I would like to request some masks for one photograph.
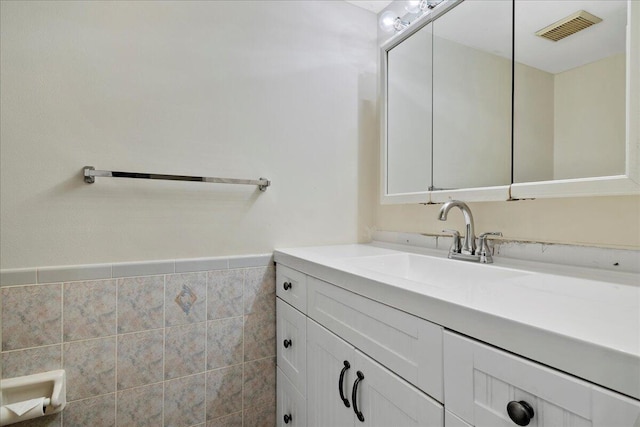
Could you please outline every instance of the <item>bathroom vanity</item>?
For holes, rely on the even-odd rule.
[[[375,243],[366,245],[350,245],[277,250],[277,419],[278,425],[303,426],[511,426],[518,425],[551,426],[639,426],[640,420],[640,290],[636,274],[501,259],[491,266],[447,259],[442,251]]]

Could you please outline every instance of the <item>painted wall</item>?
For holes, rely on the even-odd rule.
[[[0,268],[14,268],[271,252],[274,247],[353,242],[372,221],[376,187],[376,15],[342,1],[278,2],[248,1],[182,2],[1,2],[0,179]],[[81,169],[87,164],[99,169],[244,178],[268,177],[274,184],[263,194],[252,187],[189,183],[99,179],[92,186],[82,182]]]

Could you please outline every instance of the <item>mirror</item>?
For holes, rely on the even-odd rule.
[[[621,175],[625,175],[626,125],[626,51],[627,1],[581,1],[515,0],[515,7],[514,178],[515,183]],[[544,37],[535,33],[550,26]]]
[[[432,39],[431,24],[428,24],[399,44],[388,51],[387,84],[387,139],[394,142],[387,146],[387,193],[392,194],[426,192],[431,184],[432,165],[431,148],[432,124]]]
[[[467,0],[433,22],[433,184],[433,190],[439,190],[510,185],[511,179],[512,24],[512,1],[499,1]]]

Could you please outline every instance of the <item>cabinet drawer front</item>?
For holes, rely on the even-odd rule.
[[[276,425],[280,427],[306,427],[307,423],[306,410],[306,402],[304,398],[296,389],[283,372],[278,367],[277,372],[277,406]],[[285,421],[285,415],[287,418]]]
[[[298,271],[292,269],[278,263],[276,270],[276,293],[278,297],[290,304],[297,309],[306,314],[307,308],[307,290],[306,275]]]
[[[442,359],[442,328],[437,325],[316,279],[308,276],[308,315],[319,323],[386,367],[441,402],[443,398]]]
[[[608,391],[592,384],[525,359],[447,331],[444,335],[445,397],[447,409],[476,427],[485,426],[492,427],[517,425],[508,417],[507,408],[508,402],[526,402],[534,412],[530,424],[538,427],[573,426],[585,426],[602,427],[633,426],[640,421],[640,402]]]
[[[306,375],[307,371],[306,350],[306,317],[301,313],[280,299],[276,297],[277,319],[277,338],[276,342],[277,350],[277,365],[285,374],[302,395],[306,397]]]

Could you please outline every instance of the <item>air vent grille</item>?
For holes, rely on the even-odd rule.
[[[581,10],[534,33],[539,36],[553,41],[557,41],[576,33],[602,21],[602,19],[583,10]]]

